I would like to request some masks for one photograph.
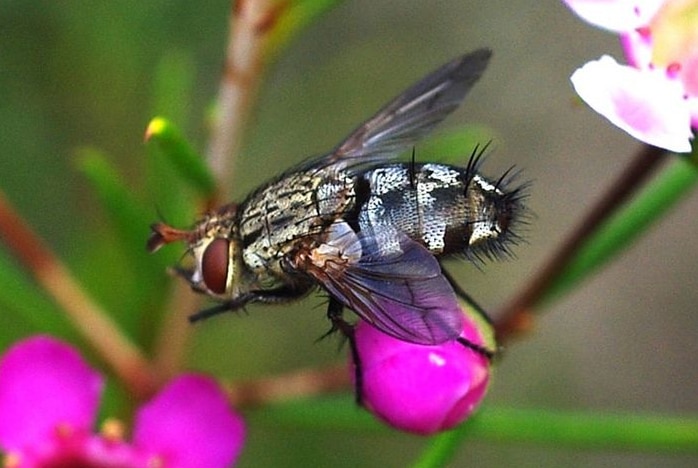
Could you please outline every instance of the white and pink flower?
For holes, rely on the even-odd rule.
[[[682,153],[691,151],[692,128],[698,128],[698,0],[565,0],[566,4],[579,16],[587,22],[620,35],[628,64],[620,64],[607,55],[581,66],[571,77],[575,90],[585,102],[617,126],[643,142],[672,151]]]

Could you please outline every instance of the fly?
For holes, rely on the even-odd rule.
[[[219,306],[192,315],[192,320],[243,307],[249,303],[281,303],[300,298],[319,285],[330,297],[328,313],[335,329],[339,328],[351,338],[351,326],[340,317],[346,306],[383,332],[406,342],[433,345],[454,339],[490,358],[494,352],[460,338],[463,317],[456,296],[471,300],[440,266],[442,258],[460,254],[472,260],[498,257],[519,239],[512,229],[524,214],[522,186],[510,188],[511,175],[493,181],[478,174],[478,163],[484,149],[476,149],[465,167],[441,164],[393,162],[399,154],[411,147],[462,103],[463,98],[486,69],[492,52],[487,49],[480,49],[447,63],[399,95],[358,128],[328,154],[308,161],[260,186],[241,203],[231,203],[204,215],[191,230],[180,230],[161,223],[153,225],[148,247],[151,252],[170,242],[184,241],[194,261],[193,269],[179,271],[194,289],[220,302]]]

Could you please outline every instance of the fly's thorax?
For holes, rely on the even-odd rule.
[[[324,228],[334,220],[340,218],[354,203],[354,186],[353,179],[343,172],[329,169],[316,169],[307,171],[292,173],[273,182],[262,188],[250,196],[243,205],[240,217],[240,238],[243,246],[242,257],[245,264],[255,275],[260,277],[284,275],[283,259],[313,238],[322,236]]]

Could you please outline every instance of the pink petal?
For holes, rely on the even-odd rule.
[[[174,468],[219,467],[224,468],[230,466],[237,458],[241,451],[244,437],[244,426],[242,418],[233,411],[221,389],[214,380],[203,376],[185,375],[174,380],[153,399],[138,411],[134,431],[134,444],[141,449],[163,458],[164,466]]]
[[[614,124],[636,138],[646,143],[672,151],[682,153],[691,151],[691,142],[692,134],[690,126],[691,119],[689,103],[684,97],[680,81],[668,78],[664,72],[647,70],[643,71],[632,67],[617,64],[614,59],[604,55],[600,60],[589,62],[574,72],[571,78],[574,87],[579,95],[587,104]]]
[[[649,33],[635,30],[622,34],[620,38],[622,47],[627,60],[628,64],[641,69],[647,69],[651,66],[653,50],[653,42],[652,37]]]
[[[4,451],[20,451],[26,447],[44,442],[54,434],[57,426],[62,425],[78,431],[86,431],[90,429],[96,416],[104,381],[99,374],[89,366],[73,348],[53,338],[46,336],[36,336],[17,343],[7,351],[0,362],[0,445]]]
[[[692,54],[685,55],[681,63],[681,67],[680,76],[687,94],[694,98],[698,98],[698,43],[696,49]],[[696,114],[693,114],[695,119]]]
[[[647,25],[662,5],[666,0],[564,0],[568,7],[584,20],[593,25],[615,32],[628,32]]]
[[[690,109],[691,117],[691,125],[693,129],[698,129],[698,97],[694,97],[687,100]]]

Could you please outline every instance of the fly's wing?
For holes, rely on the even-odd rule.
[[[453,290],[441,272],[440,264],[428,250],[402,233],[395,230],[356,234],[345,222],[335,222],[332,227],[327,242],[316,249],[311,255],[316,262],[306,266],[306,272],[319,281],[325,289],[364,319],[385,333],[401,340],[414,343],[431,345],[458,338],[462,329],[462,315]]]
[[[373,117],[356,129],[337,147],[328,155],[322,158],[322,165],[338,164],[343,167],[390,160],[414,144],[460,105],[465,96],[485,70],[491,56],[490,49],[480,49],[460,57],[444,65],[405,91],[384,107]]]

